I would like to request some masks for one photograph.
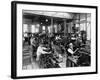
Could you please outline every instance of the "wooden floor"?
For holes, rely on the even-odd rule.
[[[32,50],[31,46],[30,46],[26,44],[25,46],[24,44],[23,51],[23,64],[22,68],[25,69],[39,69],[39,66],[35,60],[33,59],[32,54]]]
[[[33,60],[32,53],[31,46],[27,45],[24,45],[23,50],[23,67],[22,65],[23,70],[30,69],[39,69],[39,65],[38,64],[35,60],[34,58]],[[66,55],[63,55],[62,61],[63,62],[59,63],[59,65],[61,68],[65,68],[66,66]]]

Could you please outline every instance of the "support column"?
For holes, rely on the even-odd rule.
[[[86,22],[85,22],[86,34],[86,40],[87,38],[87,14],[85,14],[85,18]]]
[[[51,34],[53,34],[53,17],[51,17]]]
[[[42,33],[42,25],[40,24],[39,28],[39,32]]]
[[[64,20],[64,36],[66,36],[67,32],[66,20],[65,18]]]
[[[79,16],[79,33],[81,31],[80,26],[80,13]]]
[[[30,24],[28,24],[28,32],[31,33],[32,32],[31,29],[32,29]]]

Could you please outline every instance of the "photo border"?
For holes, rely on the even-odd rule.
[[[47,77],[62,76],[64,76],[71,75],[69,76],[74,75],[78,75],[93,74],[97,74],[98,72],[98,44],[97,46],[98,42],[98,7],[96,6],[80,5],[67,4],[63,4],[51,3],[45,3],[35,2],[31,2],[17,1],[12,1],[11,4],[11,78],[15,79],[26,78],[32,78]],[[90,72],[76,73],[61,74],[54,74],[48,75],[44,75],[30,76],[24,76],[18,77],[17,74],[17,4],[26,4],[41,5],[46,5],[53,6],[68,7],[73,7],[88,8],[92,8],[96,9],[96,20],[95,18],[96,22],[96,71],[94,72]]]

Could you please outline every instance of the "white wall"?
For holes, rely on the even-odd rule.
[[[11,78],[10,78],[11,69],[10,68],[12,67],[10,65],[11,65],[11,11],[10,10],[11,10],[11,4],[10,4],[11,3],[11,0],[0,0],[0,37],[1,39],[0,39],[0,54],[2,54],[0,55],[0,80],[11,80]],[[83,5],[95,5],[96,6],[96,5],[99,6],[99,9],[100,9],[100,0],[30,0],[30,1],[33,1],[36,2],[37,1],[37,2],[62,3],[63,4],[64,3],[64,4],[83,4]],[[49,76],[48,78],[42,78],[42,80],[100,80],[100,69],[99,69],[99,74],[92,74],[92,75],[63,76],[63,77],[52,77],[50,78]],[[41,80],[41,78],[36,78],[34,80]],[[98,30],[99,33],[98,34],[100,34],[100,31],[99,30],[100,30],[100,28]],[[99,21],[98,22],[100,21],[100,16],[98,16],[99,17]],[[98,57],[100,57],[100,54],[98,54]],[[100,41],[100,36],[98,41]],[[100,24],[97,25],[100,27]],[[98,53],[100,52],[100,48]],[[26,79],[26,80],[30,80],[30,79]],[[99,59],[98,61],[100,61],[100,58]],[[99,14],[100,14],[100,11],[99,11]],[[100,44],[100,42],[97,43]],[[99,64],[99,67],[100,67],[100,64]],[[32,78],[31,80],[33,80]],[[23,0],[26,1],[26,0]],[[100,45],[99,46],[100,47]],[[16,0],[17,1],[17,0]],[[99,62],[100,63],[100,62]],[[20,79],[21,80],[21,79]],[[23,80],[24,80],[24,79]]]

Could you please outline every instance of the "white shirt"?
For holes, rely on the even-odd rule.
[[[74,54],[74,51],[73,50],[69,48],[68,51],[69,53]]]
[[[41,46],[39,46],[36,53],[37,55],[37,59],[36,60],[38,61],[41,54],[48,54],[50,53],[43,50],[48,48],[46,48]]]
[[[32,38],[30,39],[31,45],[34,45],[34,38]]]

